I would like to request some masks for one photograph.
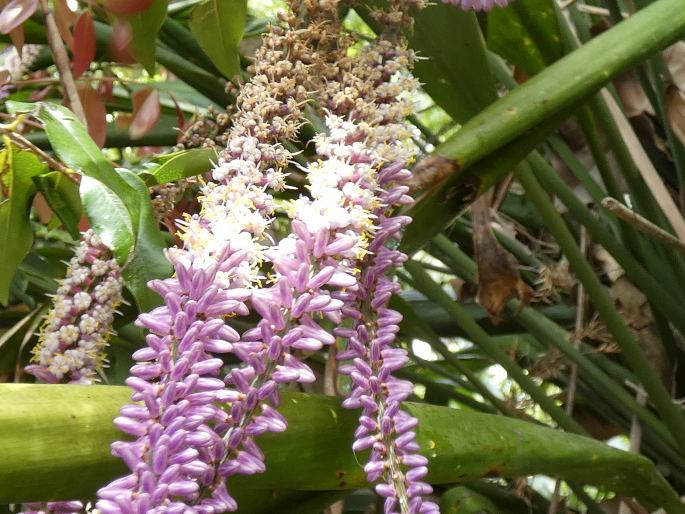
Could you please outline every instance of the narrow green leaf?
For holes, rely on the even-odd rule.
[[[213,162],[217,162],[218,154],[214,148],[199,148],[166,155],[156,161],[159,165],[158,167],[146,172],[146,182],[148,186],[169,183],[180,179],[198,175],[206,172],[210,170]]]
[[[156,224],[147,187],[140,177],[129,171],[121,169],[117,172],[138,193],[140,205],[140,218],[138,225],[137,241],[131,258],[123,270],[124,283],[131,291],[135,299],[139,311],[146,312],[158,305],[161,301],[160,297],[146,286],[148,281],[157,278],[166,278],[171,276],[172,270],[170,263],[164,256],[163,251],[166,247],[164,239]]]
[[[505,9],[493,9],[488,15],[488,47],[524,71],[531,77],[562,56],[562,47],[554,9],[553,0],[517,0],[516,5],[511,5]]]
[[[54,151],[64,164],[82,173],[80,188],[83,205],[91,224],[106,245],[113,249],[118,261],[123,264],[135,244],[141,205],[139,195],[115,170],[88,134],[86,129],[68,109],[57,104],[40,103],[37,116],[44,124],[46,133]]]
[[[9,299],[10,285],[17,268],[33,245],[33,234],[28,217],[31,203],[36,190],[32,178],[46,172],[48,167],[44,164],[31,152],[17,150],[3,150],[2,155],[4,161],[0,175],[2,175],[2,188],[6,188],[8,196],[0,201],[0,264],[0,303],[6,305]]]
[[[57,172],[52,172],[32,178],[37,188],[41,192],[52,209],[62,222],[65,228],[75,240],[80,237],[79,224],[83,210],[78,186],[72,181],[67,178],[63,173]]]
[[[189,25],[200,46],[214,64],[228,79],[240,72],[240,64],[238,46],[241,40],[247,17],[247,5],[245,0],[206,0],[195,7],[192,12]]]
[[[155,0],[150,8],[143,12],[126,17],[132,29],[132,49],[134,54],[139,61],[150,74],[154,74],[156,59],[156,45],[157,35],[166,17],[168,4],[168,0]]]
[[[455,8],[451,5],[436,3],[428,6],[416,15],[414,29],[409,37],[411,46],[423,58],[415,63],[414,73],[424,84],[425,91],[456,121],[462,123],[469,119],[497,98],[497,92],[487,62],[484,43],[475,14]]]
[[[618,450],[593,439],[570,434],[514,419],[448,408],[409,403],[406,408],[420,419],[418,439],[429,459],[430,483],[450,483],[456,480],[497,475],[505,477],[535,474],[546,474],[600,486],[664,506],[671,513],[682,514],[685,510],[677,495],[657,472],[653,463],[641,455]],[[124,465],[110,454],[109,444],[122,436],[111,423],[119,408],[130,399],[130,388],[103,386],[0,384],[0,457],[4,465],[0,468],[0,503],[92,497],[97,487],[126,471]],[[354,489],[367,486],[360,462],[364,457],[355,456],[350,448],[359,413],[341,408],[337,398],[283,392],[281,411],[290,424],[286,433],[262,436],[260,443],[266,455],[267,470],[264,474],[246,477],[233,477],[228,485],[236,490],[281,488],[320,491]]]

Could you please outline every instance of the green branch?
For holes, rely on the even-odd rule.
[[[643,456],[614,449],[598,441],[504,417],[420,404],[407,404],[408,411],[420,418],[419,440],[430,462],[429,480],[434,483],[450,483],[457,480],[487,476],[516,476],[542,473],[600,486],[668,508],[670,512],[681,514],[685,511],[676,494],[656,471],[654,465]],[[125,472],[123,464],[110,455],[109,444],[121,436],[111,423],[119,408],[129,400],[131,391],[126,387],[99,386],[0,384],[0,504],[53,499],[92,498],[97,487]],[[286,433],[261,437],[260,443],[266,454],[267,472],[261,475],[231,479],[231,488],[244,494],[250,490],[275,488],[317,491],[348,490],[366,486],[362,465],[364,455],[355,456],[350,448],[359,412],[341,409],[339,399],[284,392],[281,411],[290,424]]]

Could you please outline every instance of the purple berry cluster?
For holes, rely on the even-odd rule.
[[[119,266],[108,249],[93,230],[89,230],[83,234],[74,256],[69,263],[66,276],[61,282],[53,299],[52,306],[41,329],[39,344],[33,350],[32,364],[26,366],[25,371],[48,383],[66,383],[93,384],[107,362],[105,352],[112,329],[112,323],[116,309],[122,300],[122,280]]]

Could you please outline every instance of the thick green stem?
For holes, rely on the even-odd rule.
[[[429,482],[438,484],[495,474],[505,477],[534,474],[557,474],[566,480],[593,484],[666,507],[671,513],[684,514],[685,509],[674,492],[645,457],[614,449],[598,441],[509,418],[428,405],[408,403],[406,408],[420,420],[418,438],[429,460]],[[75,498],[92,498],[97,487],[125,472],[122,463],[110,454],[110,442],[121,437],[110,421],[128,400],[132,391],[124,387],[102,386],[0,384],[0,504]],[[290,424],[286,433],[261,437],[260,443],[266,455],[267,471],[260,475],[230,478],[229,487],[244,494],[251,490],[267,491],[272,488],[317,491],[349,490],[367,486],[364,472],[350,448],[359,413],[342,409],[335,398],[283,392],[282,413]]]

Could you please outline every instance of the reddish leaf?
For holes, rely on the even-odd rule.
[[[146,11],[152,4],[155,0],[105,0],[105,8],[112,13],[122,15],[128,15],[140,13]]]
[[[121,64],[132,64],[137,62],[130,49],[132,38],[132,31],[129,23],[117,21],[112,25],[112,35],[108,44],[108,49],[111,56],[114,61]]]
[[[73,58],[73,70],[74,78],[77,79],[87,70],[95,57],[96,49],[96,43],[94,26],[91,12],[85,11],[80,16],[75,26],[74,33]]]
[[[88,132],[99,147],[103,148],[106,138],[106,110],[104,102],[98,93],[89,84],[79,83],[77,85],[79,96],[81,100],[86,117]]]
[[[175,96],[170,93],[169,95],[173,102],[176,110],[177,118],[177,122],[179,130],[179,136],[182,135],[182,130],[186,124],[185,115],[178,102]]]
[[[39,0],[12,0],[5,6],[0,14],[0,33],[6,34],[15,28],[19,26],[31,16],[37,9]]]
[[[53,211],[47,202],[45,198],[41,193],[37,193],[33,201],[32,206],[34,211],[37,215],[41,223],[45,224],[49,223],[54,216],[54,212]]]
[[[106,101],[111,101],[113,97],[113,88],[114,84],[112,80],[104,80],[99,83],[98,89],[98,94]]]
[[[68,46],[73,49],[73,37],[71,33],[71,28],[75,22],[77,17],[76,13],[70,9],[65,0],[55,0],[54,5],[54,15],[61,37]]]
[[[32,92],[28,99],[29,102],[37,102],[45,99],[51,94],[55,87],[49,85],[39,90],[36,90]]]
[[[160,106],[159,95],[157,91],[153,89],[143,89],[135,92],[132,96],[133,108],[133,121],[129,129],[129,133],[132,139],[136,139],[141,137],[151,130],[155,126],[159,120],[161,111]]]
[[[25,34],[23,26],[19,26],[11,30],[9,34],[12,42],[15,47],[20,58],[22,57],[22,52],[25,40]]]

